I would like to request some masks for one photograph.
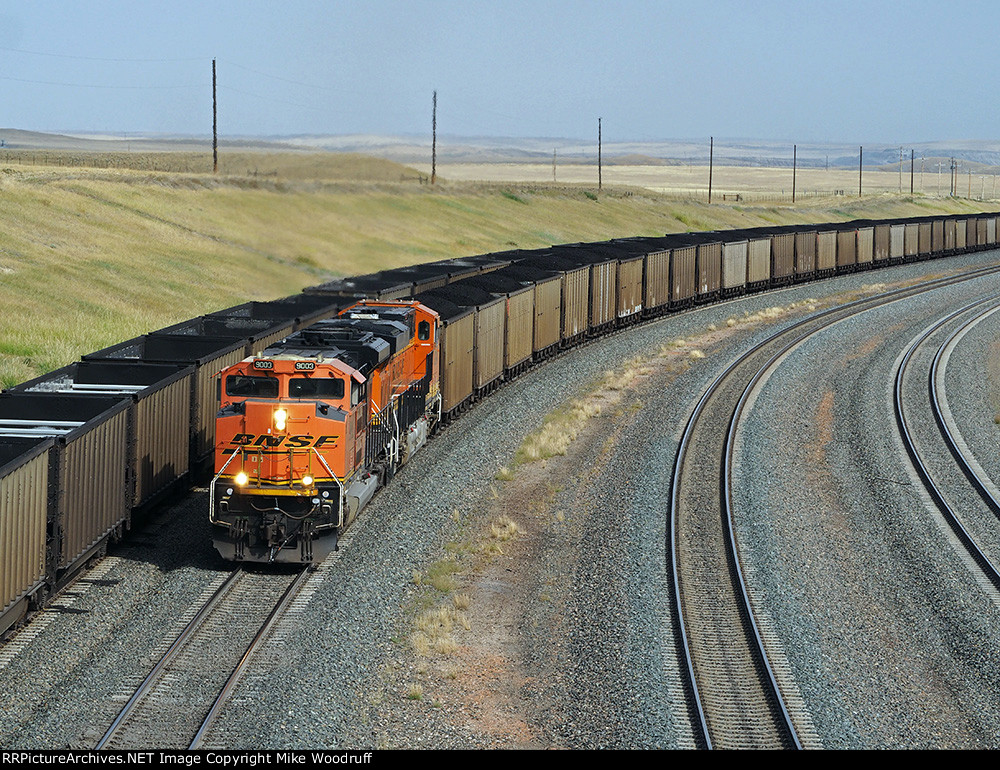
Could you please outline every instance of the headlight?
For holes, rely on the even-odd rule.
[[[280,431],[284,430],[285,428],[287,417],[287,412],[283,409],[277,409],[274,413],[274,418],[275,428]]]
[[[314,480],[312,476],[308,475],[304,475],[302,479],[303,486],[311,486]]]
[[[238,486],[244,486],[248,481],[248,477],[246,473],[241,471],[235,476],[235,481]]]

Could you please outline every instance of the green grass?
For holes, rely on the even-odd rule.
[[[576,186],[461,183],[421,184],[418,174],[399,165],[360,156],[243,153],[226,159],[219,175],[197,171],[204,157],[176,152],[126,158],[94,156],[75,160],[91,167],[17,165],[0,153],[0,304],[0,385],[7,387],[76,360],[80,355],[170,324],[247,301],[280,298],[336,276],[361,274],[412,263],[502,250],[678,231],[687,223],[698,229],[756,226],[774,218],[789,224],[861,217],[896,217],[927,213],[932,205],[920,200],[905,202],[896,197],[875,197],[846,205],[843,199],[796,208],[713,205],[671,199],[638,188],[602,191],[599,210],[593,207],[594,193]],[[973,212],[984,204],[962,200],[935,202],[937,211]],[[529,203],[511,216],[511,202]]]

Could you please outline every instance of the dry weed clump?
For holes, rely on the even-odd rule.
[[[565,410],[558,410],[547,417],[541,428],[528,436],[516,452],[515,461],[521,464],[549,458],[558,455],[564,455],[587,421],[601,413],[601,406],[593,400],[574,399]]]
[[[501,516],[491,524],[490,530],[492,537],[502,542],[506,542],[518,536],[524,534],[524,530],[513,520],[506,516]]]
[[[504,466],[497,471],[494,477],[496,480],[503,481],[510,481],[514,479],[515,475],[515,471]]]
[[[452,655],[460,648],[454,636],[454,632],[458,626],[471,631],[471,624],[464,612],[452,607],[441,605],[423,612],[415,621],[416,630],[411,636],[411,645],[415,653],[421,657],[428,657],[433,653],[444,656]]]

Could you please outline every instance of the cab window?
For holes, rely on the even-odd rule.
[[[226,378],[226,396],[243,397],[277,398],[279,389],[277,379],[272,377],[265,377],[238,375],[231,375]]]
[[[426,341],[430,339],[431,333],[431,327],[429,322],[425,320],[418,322],[418,339],[422,341]]]
[[[316,398],[343,399],[345,392],[344,380],[338,378],[324,378],[316,377],[312,378],[290,378],[288,395],[292,398]]]
[[[367,399],[367,381],[360,384],[352,380],[351,387],[351,405],[352,407],[356,406]]]

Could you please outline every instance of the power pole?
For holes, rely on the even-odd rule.
[[[902,171],[903,153],[903,149],[901,146],[899,149],[899,192],[901,195],[902,187]]]
[[[714,137],[710,137],[710,167],[708,193],[708,203],[711,204],[712,196],[713,167],[714,163]]]
[[[862,196],[862,181],[863,159],[863,146],[859,146],[859,198],[863,197]]]
[[[599,192],[602,188],[602,130],[601,119],[599,116],[598,123],[598,178],[599,184],[598,186]]]
[[[436,119],[437,97],[436,89],[433,91],[432,114],[432,164],[431,185],[436,184]]]
[[[554,147],[553,153],[552,170],[553,178],[553,182],[556,183],[556,150]]]
[[[911,149],[911,162],[910,185],[910,195],[912,196],[914,192],[914,151],[915,150]]]
[[[213,173],[217,173],[218,169],[218,152],[217,129],[217,88],[216,65],[216,59],[212,60],[212,81],[213,103]]]
[[[793,174],[792,197],[792,201],[794,205],[796,198],[796,183],[797,161],[797,145],[793,145]]]

